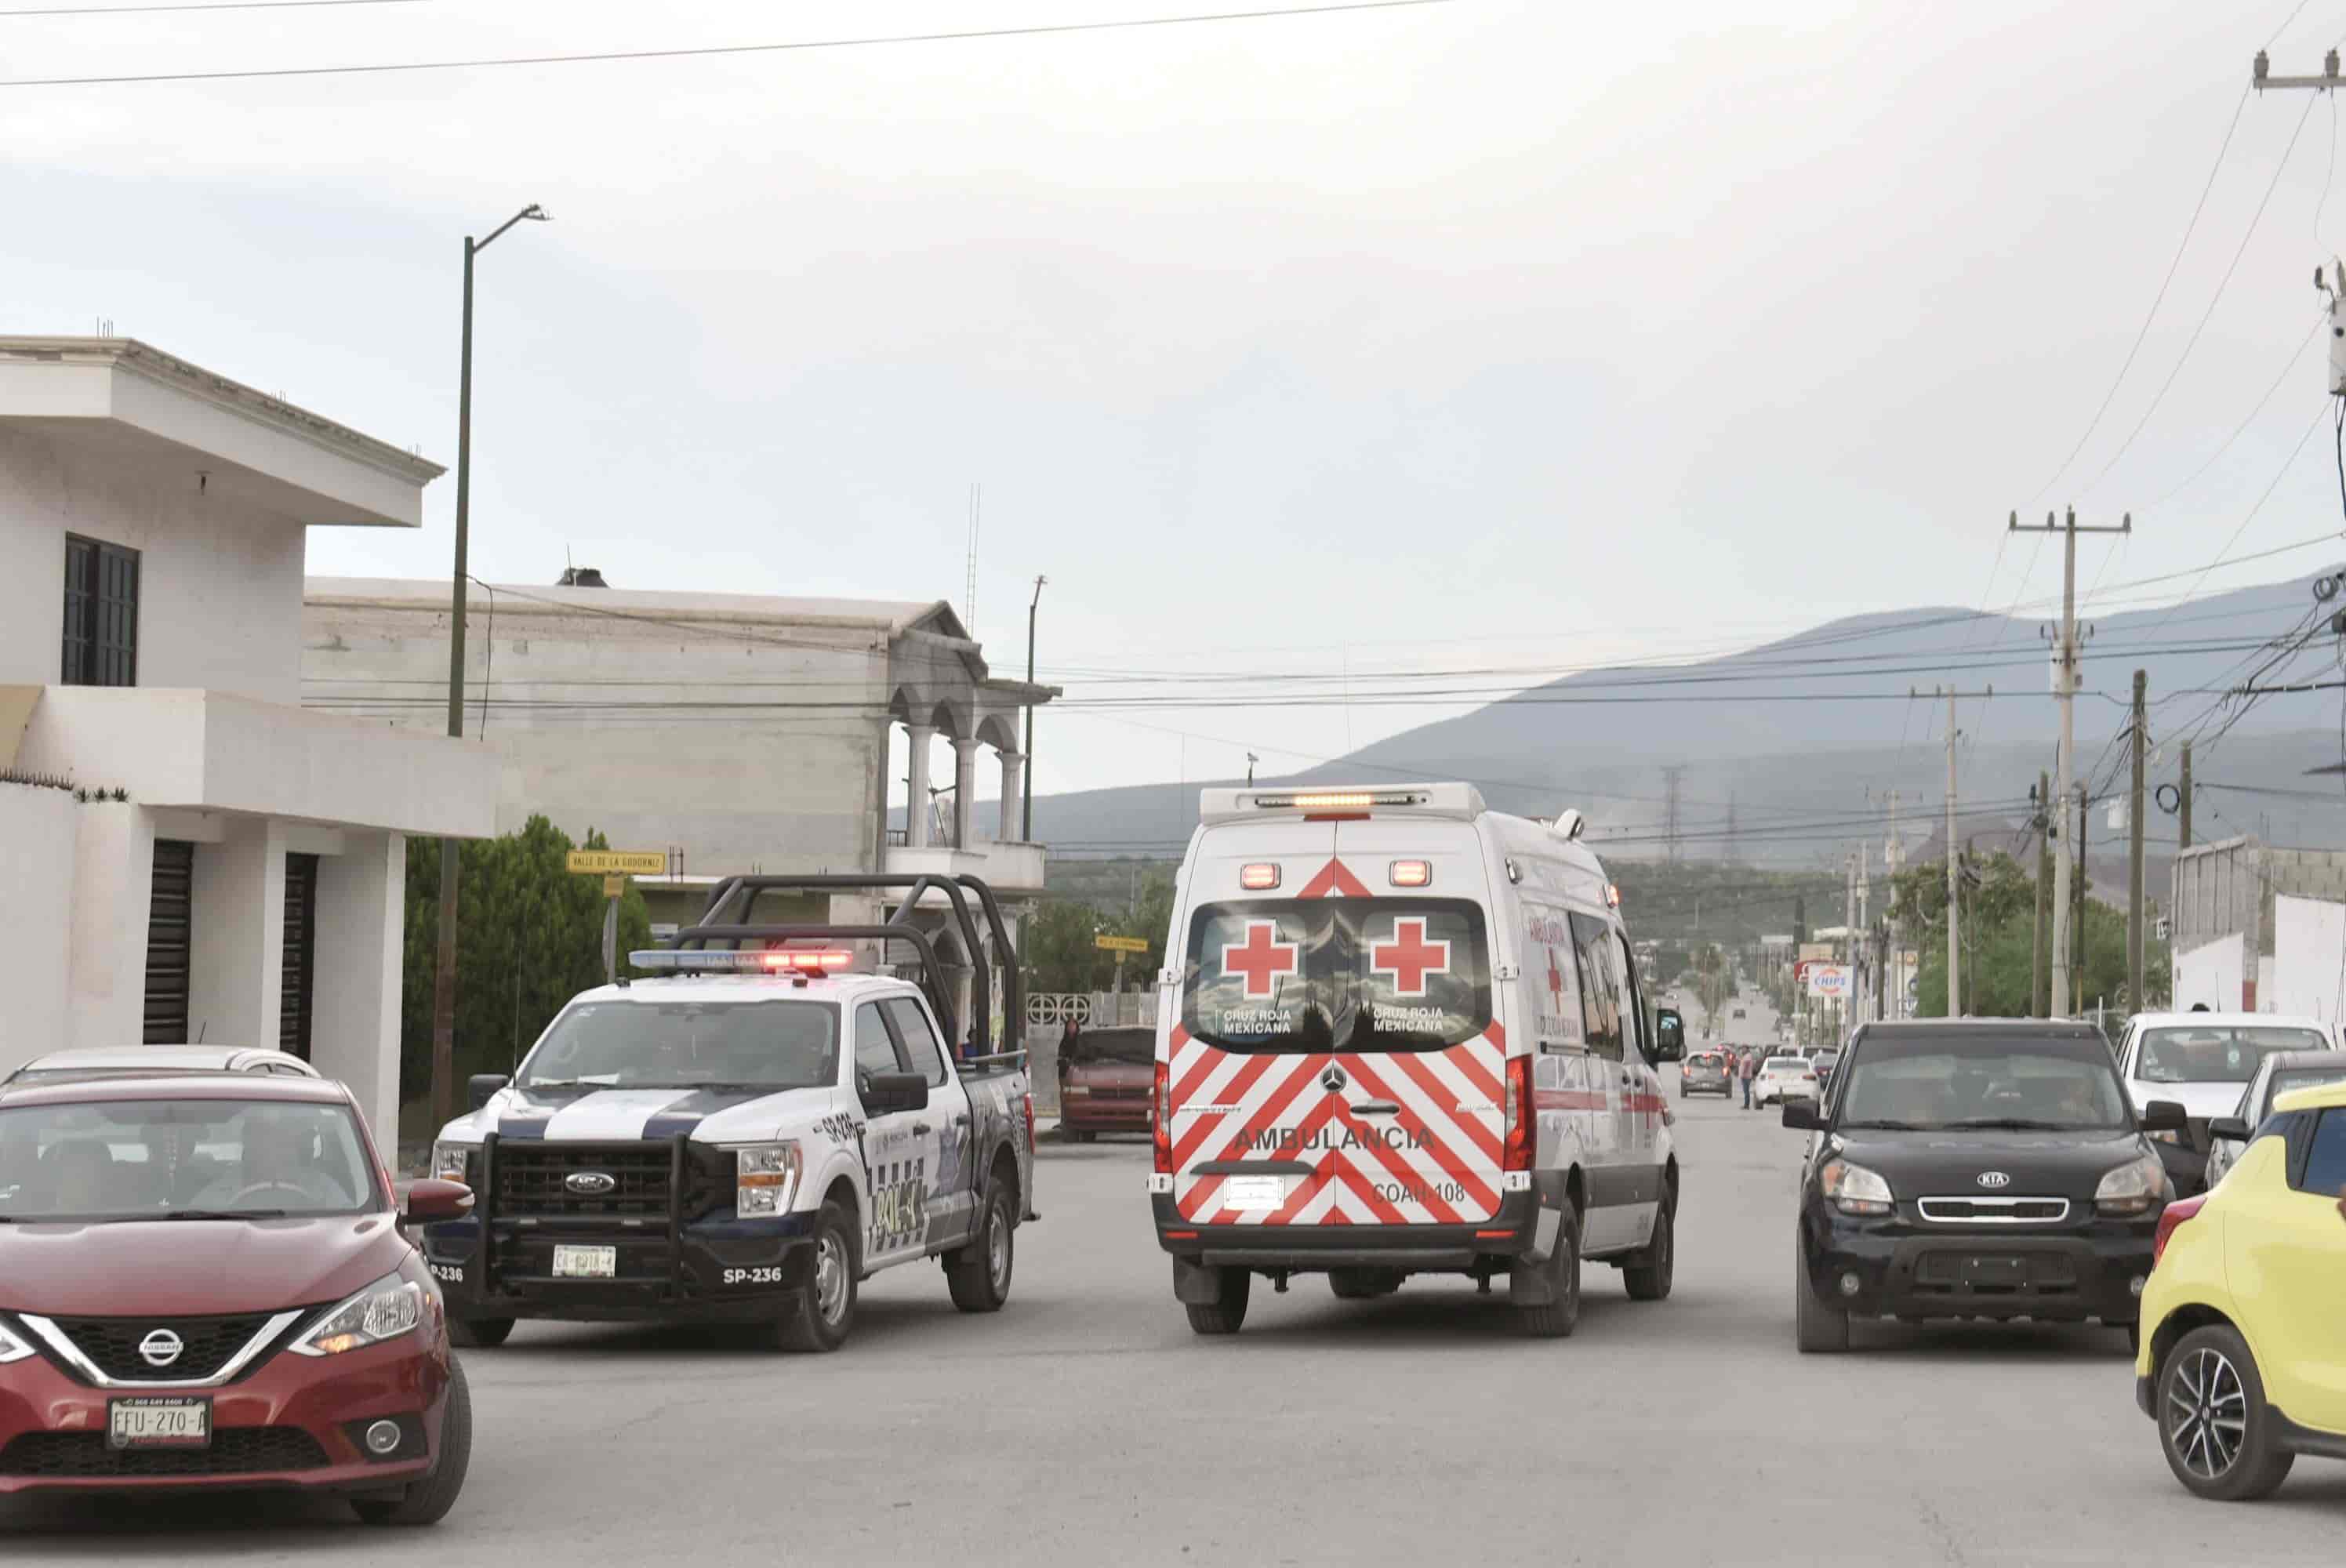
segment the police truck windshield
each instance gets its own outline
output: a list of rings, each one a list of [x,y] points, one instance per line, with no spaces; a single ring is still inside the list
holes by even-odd
[[[1482,910],[1462,900],[1337,899],[1259,901],[1204,906],[1192,918],[1186,960],[1183,1023],[1193,1037],[1237,1053],[1438,1051],[1484,1033],[1492,1021],[1487,952]]]
[[[528,1058],[516,1083],[520,1089],[754,1087],[770,1092],[832,1084],[837,1075],[837,1008],[828,1003],[804,1001],[657,1002],[581,1003],[561,1015]]]

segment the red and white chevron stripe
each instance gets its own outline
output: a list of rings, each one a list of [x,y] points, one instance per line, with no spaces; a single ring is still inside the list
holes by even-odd
[[[1504,1034],[1495,1023],[1481,1036],[1446,1050],[1423,1053],[1246,1054],[1223,1051],[1174,1028],[1168,1048],[1175,1204],[1186,1220],[1212,1225],[1461,1224],[1491,1218],[1499,1204]],[[1276,1207],[1229,1208],[1226,1176],[1197,1174],[1195,1166],[1223,1161],[1307,1165],[1310,1175],[1284,1176],[1285,1201]],[[1341,1086],[1331,1088],[1321,1079],[1332,1064],[1343,1073]],[[1361,1111],[1362,1104],[1398,1105],[1398,1112]]]

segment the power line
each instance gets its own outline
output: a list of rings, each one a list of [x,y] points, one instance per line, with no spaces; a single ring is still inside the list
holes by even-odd
[[[2084,489],[2088,493],[2103,479],[2131,447],[2160,404],[2185,366],[2224,294],[2261,220],[2310,117],[2315,100],[2310,97],[2254,214],[2207,308],[2194,328],[2173,368],[2128,435]]]
[[[2311,323],[2307,333],[2291,351],[2271,384],[2249,414],[2191,474],[2144,509],[2152,513],[2188,488],[2211,469],[2261,413],[2295,370],[2306,349],[2321,331],[2329,320],[2325,310]]]
[[[2030,499],[2031,509],[2060,480],[2096,431],[2140,351],[2168,292],[2202,214],[2248,102],[2251,89],[2244,87],[2185,229],[2157,293],[2118,371],[2085,431],[2055,471]]]
[[[1331,4],[1205,14],[756,44],[383,63],[0,80],[0,88],[107,86],[429,72],[509,66],[560,65],[726,56],[1013,37],[1029,37],[1398,9],[1452,4],[1454,0],[1341,0]]]
[[[427,0],[196,0],[192,3],[137,5],[105,6],[64,6],[0,10],[0,18],[87,16],[166,13],[261,10],[428,3]]]

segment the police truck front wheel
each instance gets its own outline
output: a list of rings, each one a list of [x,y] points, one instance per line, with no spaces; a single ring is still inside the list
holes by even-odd
[[[1219,1269],[1215,1301],[1209,1303],[1186,1303],[1185,1307],[1190,1328],[1198,1335],[1227,1335],[1238,1332],[1246,1316],[1250,1290],[1250,1276],[1245,1269],[1226,1268]]]
[[[836,1202],[825,1202],[818,1212],[812,1240],[801,1258],[799,1288],[787,1298],[781,1319],[772,1330],[775,1342],[782,1349],[801,1352],[827,1352],[836,1349],[848,1337],[856,1309],[858,1265],[855,1235],[845,1213]]]
[[[515,1326],[515,1319],[508,1318],[488,1318],[461,1319],[451,1317],[448,1326],[451,1343],[459,1349],[494,1349],[505,1343]]]

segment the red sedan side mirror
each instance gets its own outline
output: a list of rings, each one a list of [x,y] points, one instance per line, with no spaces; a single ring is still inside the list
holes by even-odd
[[[439,1179],[420,1179],[410,1187],[403,1217],[406,1223],[427,1223],[462,1218],[471,1212],[475,1197],[470,1188],[461,1184]]]

